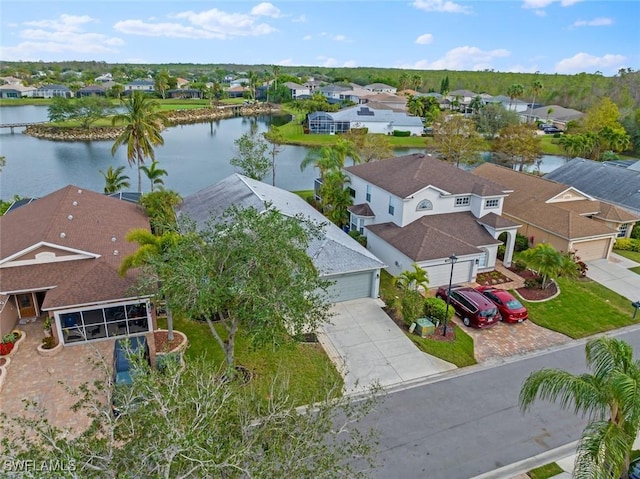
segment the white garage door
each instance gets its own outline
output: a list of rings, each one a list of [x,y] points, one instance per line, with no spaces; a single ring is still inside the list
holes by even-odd
[[[373,279],[375,272],[364,272],[328,277],[326,279],[335,283],[329,289],[330,297],[332,301],[339,302],[368,297],[372,296],[371,295]]]
[[[604,239],[575,243],[573,243],[573,249],[582,262],[583,261],[605,258],[607,254],[610,239],[606,238]]]
[[[429,266],[421,266],[427,270],[429,278],[429,286],[430,288],[449,284],[449,279],[451,272],[451,264],[441,264],[443,265]],[[472,262],[466,261],[465,262],[457,263],[454,266],[452,284],[463,283],[471,281],[472,266],[473,266]]]

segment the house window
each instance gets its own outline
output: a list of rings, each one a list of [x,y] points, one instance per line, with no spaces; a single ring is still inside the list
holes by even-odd
[[[488,257],[488,253],[487,251],[483,251],[483,253],[478,259],[478,268],[486,268],[487,266]]]
[[[366,188],[366,201],[369,202],[371,201],[371,185],[367,185]]]
[[[468,196],[464,196],[466,197],[459,197],[455,199],[455,205],[456,207],[467,206],[470,204],[470,197]]]
[[[619,226],[617,237],[622,238],[626,237],[628,228],[628,224],[623,224]]]
[[[391,195],[389,198],[388,212],[390,215],[394,215],[394,211],[395,211],[393,198]]]
[[[421,201],[420,201],[416,208],[417,211],[426,210],[432,210],[433,208],[432,202],[426,199]]]
[[[490,209],[499,207],[499,199],[489,199],[485,201],[485,208]]]
[[[354,188],[348,187],[349,194],[351,198],[355,198],[356,196],[356,192]]]

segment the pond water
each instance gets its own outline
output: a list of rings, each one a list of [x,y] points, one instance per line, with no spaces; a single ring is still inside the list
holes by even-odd
[[[22,133],[23,129],[15,129],[14,133],[4,127],[0,131],[0,155],[6,156],[6,165],[0,173],[0,199],[7,200],[15,194],[22,196],[42,196],[69,184],[101,192],[105,183],[100,171],[106,171],[111,164],[115,167],[128,164],[125,150],[120,148],[113,157],[110,152],[114,141],[73,142],[59,142],[37,139]],[[282,117],[261,116],[257,117],[235,117],[212,122],[177,126],[169,128],[163,132],[165,144],[155,150],[156,158],[169,175],[164,178],[165,187],[173,189],[185,196],[213,184],[235,171],[229,162],[235,153],[234,141],[244,133],[253,129],[259,132],[266,132],[271,122],[281,121]],[[313,179],[318,175],[313,167],[301,171],[299,165],[308,152],[308,147],[286,145],[276,159],[276,186],[289,190],[309,190],[313,188]],[[0,107],[0,124],[47,121],[47,106]],[[546,155],[542,159],[539,167],[542,172],[549,172],[566,162],[566,158]],[[134,170],[128,168],[124,171],[130,178],[132,189],[136,188],[137,177]],[[422,151],[421,149],[395,150],[396,156]],[[143,176],[143,191],[149,191],[150,186]]]

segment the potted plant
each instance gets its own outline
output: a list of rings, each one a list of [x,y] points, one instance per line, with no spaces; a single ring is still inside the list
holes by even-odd
[[[0,345],[0,355],[8,355],[13,349],[14,345],[18,338],[17,334],[13,332],[3,335]]]
[[[45,336],[46,337],[50,337],[51,335],[51,319],[48,315],[44,320],[43,324],[43,328]]]

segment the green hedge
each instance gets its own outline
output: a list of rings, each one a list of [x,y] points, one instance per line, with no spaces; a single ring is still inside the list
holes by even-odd
[[[393,136],[396,137],[407,137],[411,136],[411,132],[409,131],[393,130]]]
[[[424,300],[425,308],[425,316],[436,319],[440,321],[445,317],[446,307],[446,302],[439,298],[433,297],[429,297]],[[450,305],[448,315],[448,321],[452,318],[454,314],[454,308]]]
[[[619,238],[621,239],[617,239],[614,245],[614,249],[629,251],[640,252],[640,239],[623,238]]]

